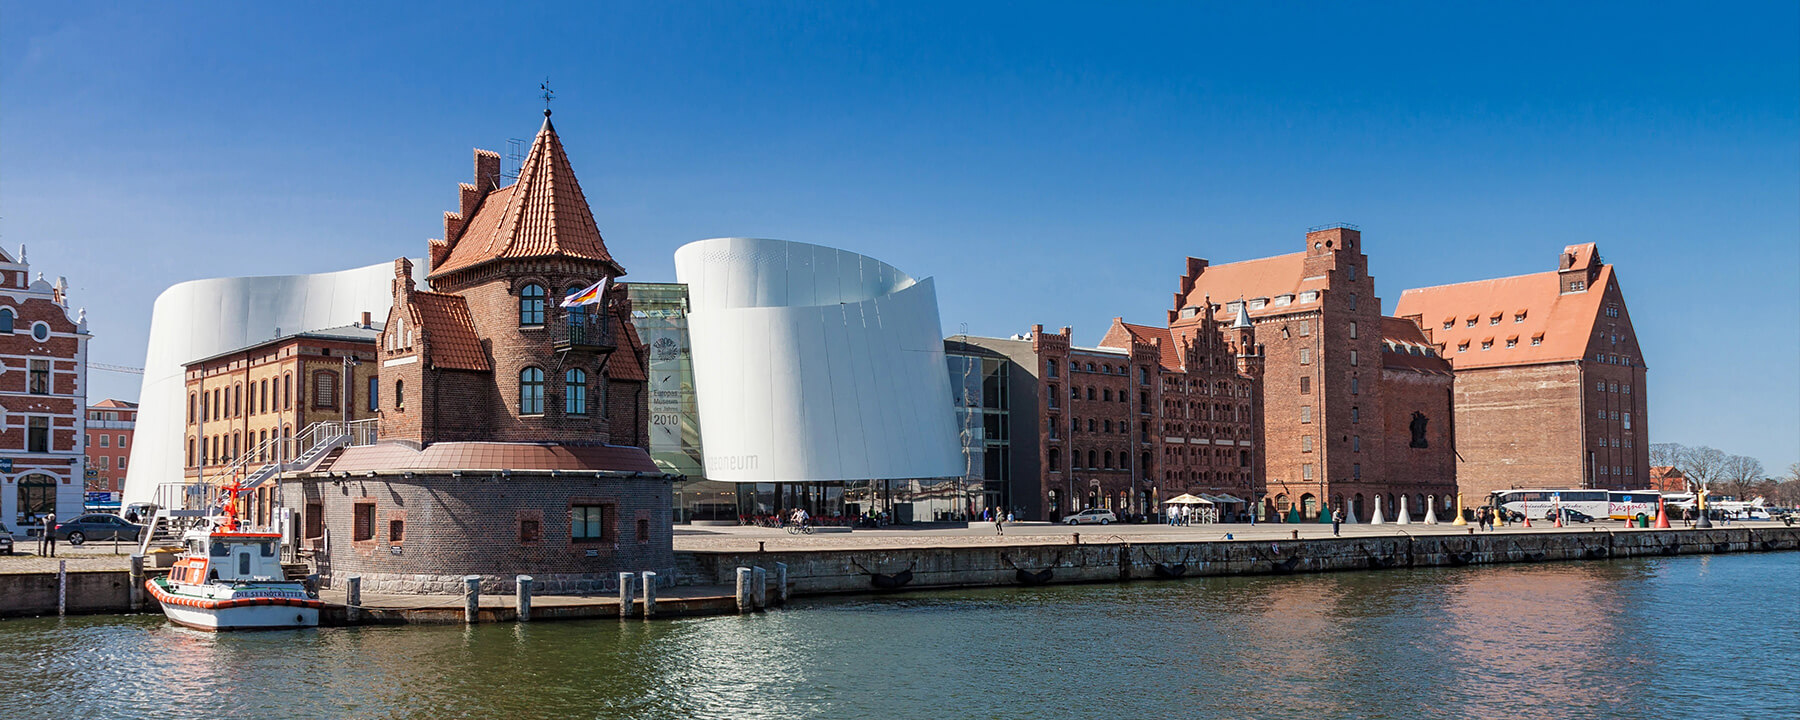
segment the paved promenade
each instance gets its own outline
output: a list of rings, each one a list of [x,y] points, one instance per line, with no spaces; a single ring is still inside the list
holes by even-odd
[[[944,547],[1019,546],[1074,542],[1077,533],[1083,543],[1145,543],[1213,541],[1234,540],[1292,540],[1297,530],[1301,539],[1320,539],[1332,537],[1331,524],[1219,524],[1172,527],[1162,524],[1069,526],[1044,522],[1007,524],[1002,535],[996,535],[991,524],[978,524],[974,527],[921,525],[875,529],[858,528],[849,533],[820,531],[812,535],[792,535],[784,529],[740,526],[718,527],[676,526],[674,542],[676,552],[746,552],[761,549],[770,551]],[[1416,522],[1408,525],[1343,525],[1341,532],[1343,537],[1380,537],[1466,535],[1476,526],[1428,525]],[[1621,522],[1578,523],[1559,529],[1554,524],[1534,521],[1531,528],[1516,524],[1490,531],[1476,530],[1479,534],[1521,534],[1545,532],[1616,531],[1629,532]],[[1781,527],[1779,522],[1738,522],[1729,527]]]

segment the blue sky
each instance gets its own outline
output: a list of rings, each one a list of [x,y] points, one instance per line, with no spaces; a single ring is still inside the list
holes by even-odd
[[[1142,323],[1161,320],[1187,254],[1224,262],[1296,251],[1307,226],[1358,223],[1387,309],[1405,288],[1549,270],[1563,245],[1593,241],[1618,269],[1650,367],[1651,440],[1704,444],[1760,458],[1773,474],[1800,458],[1800,11],[1795,4],[1205,4],[644,3],[477,4],[455,9],[331,3],[1,3],[0,15],[0,244],[29,244],[34,269],[67,277],[92,320],[94,361],[141,366],[151,300],[169,284],[200,277],[325,271],[421,254],[470,173],[470,149],[532,136],[540,120],[537,86],[547,75],[558,94],[555,119],[610,247],[637,281],[673,280],[671,252],[690,240],[729,235],[773,237],[845,247],[938,279],[944,331],[997,335],[1068,324],[1090,345],[1116,314]],[[95,397],[136,397],[136,377],[94,372]]]

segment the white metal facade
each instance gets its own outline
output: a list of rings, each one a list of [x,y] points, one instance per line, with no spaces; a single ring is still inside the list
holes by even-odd
[[[689,287],[689,328],[707,479],[737,482],[794,482],[958,477],[964,474],[932,279],[917,280],[873,258],[823,246],[769,239],[719,238],[687,244],[675,252],[677,279]]]
[[[354,269],[306,275],[216,278],[179,283],[164,291],[154,303],[140,395],[139,414],[123,503],[150,502],[158,483],[183,481],[184,367],[189,362],[288,334],[360,322],[362,312],[384,321],[392,304],[393,263],[386,262]]]

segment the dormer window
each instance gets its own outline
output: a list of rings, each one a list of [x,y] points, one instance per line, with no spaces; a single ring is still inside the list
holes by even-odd
[[[1464,341],[1458,345],[1457,350],[1459,353],[1467,351],[1470,343],[1468,341]]]
[[[1497,325],[1501,322],[1502,314],[1497,313],[1490,317],[1490,325]]]
[[[1542,333],[1540,333],[1533,336],[1531,340],[1531,346],[1541,346],[1544,337]]]
[[[1468,316],[1466,320],[1465,326],[1470,328],[1475,327],[1477,320],[1477,316]]]
[[[1514,316],[1514,323],[1522,323],[1527,316],[1527,312],[1523,310],[1517,311]]]
[[[1517,336],[1512,336],[1507,339],[1506,343],[1506,347],[1510,349],[1516,347],[1517,342],[1518,340]]]

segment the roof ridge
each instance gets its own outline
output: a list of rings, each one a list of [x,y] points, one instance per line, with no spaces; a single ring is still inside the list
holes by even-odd
[[[1442,284],[1415,288],[1403,289],[1403,294],[1412,292],[1469,285],[1489,283],[1546,275],[1556,275],[1560,271],[1550,270],[1501,277]]]

